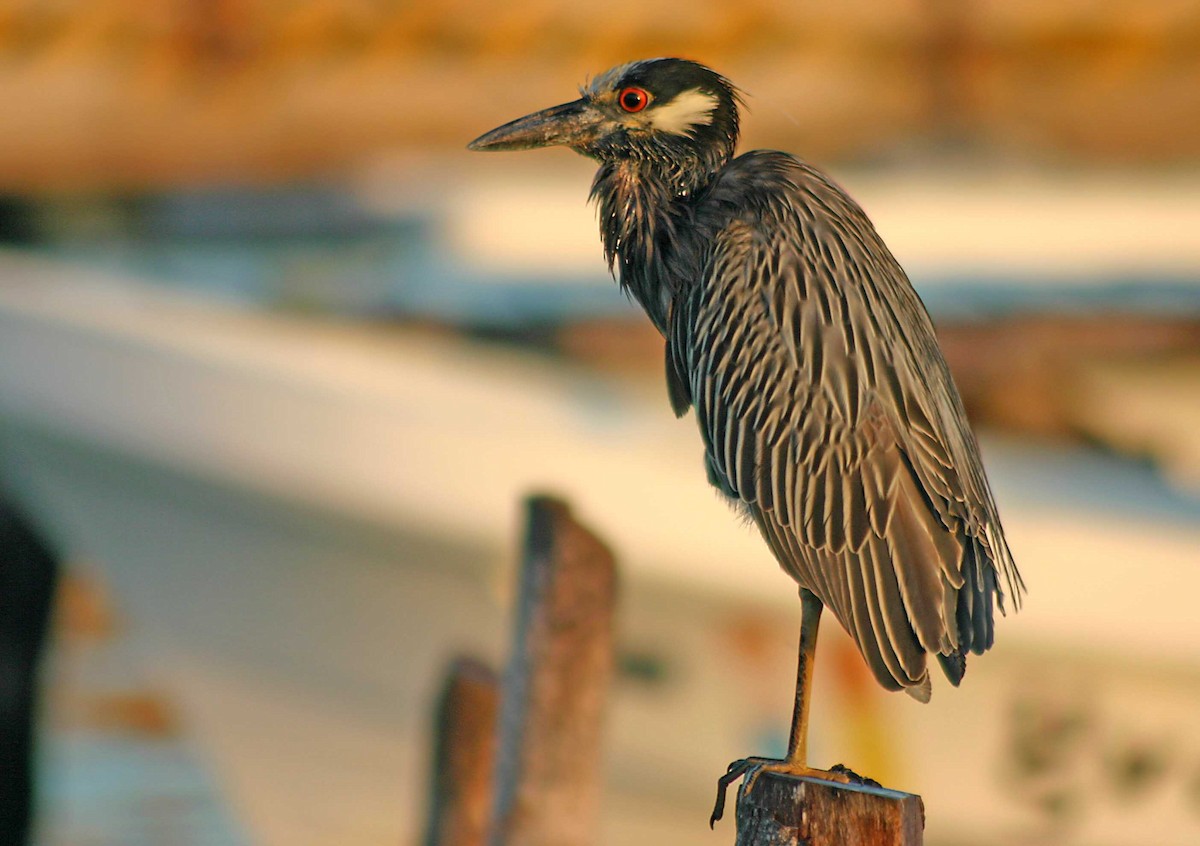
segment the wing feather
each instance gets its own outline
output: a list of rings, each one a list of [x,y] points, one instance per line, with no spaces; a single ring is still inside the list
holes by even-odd
[[[879,536],[873,536],[866,554],[873,569],[874,580],[879,593],[885,626],[889,640],[897,655],[907,677],[915,683],[926,674],[926,660],[908,618],[894,568],[887,553],[886,543]]]

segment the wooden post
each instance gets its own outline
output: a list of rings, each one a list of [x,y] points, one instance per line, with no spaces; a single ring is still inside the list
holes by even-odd
[[[922,846],[925,810],[919,796],[886,789],[873,784],[844,784],[820,779],[763,772],[747,792],[744,780],[738,794],[736,846]]]
[[[427,846],[590,846],[596,843],[602,764],[600,759],[601,721],[613,664],[613,621],[616,581],[613,557],[594,535],[574,521],[565,503],[545,497],[533,497],[527,503],[528,522],[512,653],[501,686],[486,667],[462,660],[453,667],[441,702],[434,798]],[[885,789],[873,783],[849,784],[764,772],[738,791],[736,846],[921,846],[924,818],[921,797]]]
[[[499,755],[495,773],[496,795],[491,846],[587,846],[594,843],[599,814],[601,723],[613,662],[613,614],[615,602],[615,567],[611,554],[596,537],[573,520],[566,504],[544,496],[528,500],[528,523],[513,650],[503,681]]]
[[[497,674],[479,661],[463,657],[452,664],[438,706],[432,795],[426,846],[486,846],[493,798],[492,782],[496,745],[495,731],[500,699],[500,684]]]

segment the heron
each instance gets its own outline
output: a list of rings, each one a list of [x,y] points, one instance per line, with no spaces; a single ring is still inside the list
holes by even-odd
[[[615,66],[581,87],[579,99],[514,120],[470,142],[471,150],[493,151],[565,146],[599,162],[589,197],[598,205],[603,251],[611,271],[665,339],[666,391],[676,416],[694,412],[702,441],[708,482],[757,528],[782,569],[800,585],[801,621],[798,670],[788,752],[783,760],[752,757],[733,762],[721,780],[713,821],[720,817],[725,789],[733,779],[768,771],[846,781],[846,771],[812,769],[807,758],[810,694],[819,621],[826,607],[850,635],[878,684],[926,703],[932,692],[927,658],[932,654],[954,687],[964,678],[968,653],[982,654],[994,645],[994,610],[1020,606],[1025,587],[1007,544],[973,432],[924,305],[862,208],[831,177],[797,157],[770,149],[738,154],[740,90],[718,72],[688,59],[656,58]]]

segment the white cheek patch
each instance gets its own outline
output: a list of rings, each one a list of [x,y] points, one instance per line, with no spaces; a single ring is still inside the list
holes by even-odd
[[[679,94],[670,101],[661,105],[654,106],[648,110],[647,118],[650,126],[656,130],[678,135],[688,135],[695,127],[712,123],[714,112],[720,103],[717,95],[697,89],[690,89]]]

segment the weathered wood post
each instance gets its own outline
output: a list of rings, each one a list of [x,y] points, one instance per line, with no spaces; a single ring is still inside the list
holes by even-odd
[[[746,791],[744,780],[738,794],[736,846],[919,846],[923,843],[924,809],[920,797],[887,789],[874,784],[844,784],[813,778],[803,778],[763,772]]]
[[[612,556],[602,542],[572,519],[568,507],[559,500],[538,496],[528,500],[528,522],[513,650],[503,680],[499,754],[495,775],[496,795],[490,846],[588,846],[594,842],[599,817],[601,721],[613,666],[613,615],[615,604],[615,568]]]
[[[493,798],[492,780],[496,746],[496,727],[500,698],[500,681],[495,671],[476,660],[462,657],[451,665],[437,709],[433,783],[426,846],[487,846]]]
[[[564,502],[538,495],[527,501],[527,525],[512,650],[502,681],[480,663],[462,659],[451,668],[439,708],[437,762],[427,846],[595,846],[602,772],[600,757],[602,717],[613,665],[613,623],[616,583],[614,560],[604,544],[574,520]],[[764,772],[738,792],[736,846],[921,846],[924,815],[921,797],[889,790],[872,783],[847,784]]]

